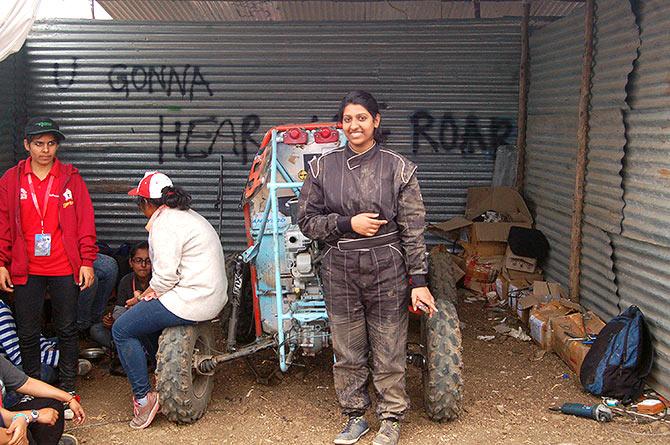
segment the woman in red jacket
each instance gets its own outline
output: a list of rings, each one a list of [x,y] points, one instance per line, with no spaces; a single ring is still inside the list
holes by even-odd
[[[40,379],[40,349],[41,315],[46,292],[51,296],[54,323],[60,344],[59,385],[63,390],[74,393],[78,359],[77,302],[79,291],[90,286],[94,279],[93,264],[97,251],[93,207],[85,183],[75,167],[60,162],[56,157],[60,143],[65,137],[53,120],[46,118],[33,118],[26,124],[24,146],[30,156],[7,171],[0,180],[0,289],[14,294],[16,321],[24,372],[31,377]]]

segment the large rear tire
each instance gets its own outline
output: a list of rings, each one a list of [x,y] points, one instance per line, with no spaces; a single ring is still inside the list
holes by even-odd
[[[430,287],[435,299],[438,312],[430,318],[425,316],[421,317],[421,341],[424,364],[422,376],[425,410],[431,420],[439,422],[455,419],[460,414],[463,395],[462,362],[462,345],[460,327],[457,313],[453,303],[456,298],[456,287],[451,274],[451,259],[447,256],[440,256],[439,261],[431,261]]]
[[[164,329],[159,341],[156,372],[157,378],[157,387],[162,410],[169,420],[181,424],[188,424],[193,423],[203,416],[210,400],[213,388],[213,376],[199,374],[195,368],[194,359],[195,354],[204,355],[211,354],[214,341],[211,331],[211,324],[206,322],[193,325],[170,327]]]

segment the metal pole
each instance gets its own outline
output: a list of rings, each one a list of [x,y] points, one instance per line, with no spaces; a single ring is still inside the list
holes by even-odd
[[[530,4],[530,0],[524,0],[523,5],[523,15],[521,23],[521,49],[519,83],[519,97],[517,127],[517,160],[516,187],[520,194],[523,192],[525,169],[526,137],[527,125],[528,76],[529,46],[529,26]]]
[[[594,9],[594,0],[587,0],[585,6],[585,19],[584,26],[585,30],[584,51],[580,92],[579,111],[579,125],[577,137],[578,145],[576,160],[574,200],[571,228],[571,248],[569,268],[569,277],[570,297],[572,301],[579,302],[580,282],[580,266],[582,243],[582,230],[584,199],[584,189],[587,155],[589,123],[589,110],[591,95],[591,84],[593,53]]]

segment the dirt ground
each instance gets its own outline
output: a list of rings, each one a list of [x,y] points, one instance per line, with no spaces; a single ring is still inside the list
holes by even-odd
[[[461,301],[457,307],[462,324],[465,391],[463,416],[452,422],[441,424],[431,422],[423,412],[420,369],[409,366],[407,381],[412,407],[402,428],[401,442],[407,444],[605,444],[661,444],[670,441],[670,423],[638,424],[624,418],[616,418],[613,423],[601,424],[593,421],[548,412],[548,406],[565,402],[595,403],[599,400],[583,392],[576,377],[554,353],[543,354],[535,344],[500,335],[487,343],[476,336],[495,334],[493,327],[505,314],[486,311],[482,302],[466,303]],[[86,444],[278,444],[329,444],[343,423],[334,394],[331,372],[332,356],[326,352],[317,357],[304,360],[305,367],[294,367],[279,381],[269,386],[258,384],[244,362],[238,361],[223,366],[216,374],[216,384],[208,412],[194,425],[178,426],[159,415],[150,428],[140,431],[131,430],[127,424],[132,414],[130,388],[125,378],[110,376],[101,365],[81,381],[80,390],[89,420],[81,428],[69,423],[66,428]],[[373,430],[358,443],[369,445],[378,425],[369,412]],[[272,369],[271,355],[254,359],[261,368]],[[419,327],[415,319],[411,328],[414,336]]]

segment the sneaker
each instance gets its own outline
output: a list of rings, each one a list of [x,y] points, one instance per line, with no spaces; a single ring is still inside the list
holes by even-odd
[[[79,443],[78,439],[74,436],[70,434],[64,433],[61,437],[58,443],[58,445],[78,445]]]
[[[395,420],[383,419],[381,423],[379,430],[372,443],[374,445],[397,445],[399,442],[400,430],[400,426],[399,421]]]
[[[134,406],[134,417],[129,424],[131,428],[138,429],[143,429],[149,426],[155,417],[159,409],[158,393],[153,391],[152,391],[147,394],[148,400],[147,404],[142,407],[135,399],[133,400]]]
[[[77,375],[80,376],[84,376],[90,372],[92,370],[93,366],[91,362],[89,360],[85,359],[79,359],[78,362],[78,368]]]
[[[334,444],[341,445],[348,445],[356,443],[359,439],[369,431],[369,426],[364,417],[355,416],[351,416],[342,430],[333,441]]]

